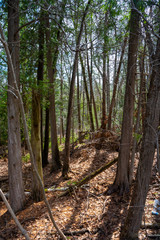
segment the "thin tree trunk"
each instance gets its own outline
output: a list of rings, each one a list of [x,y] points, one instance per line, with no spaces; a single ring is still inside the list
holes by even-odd
[[[92,76],[92,65],[91,67],[91,71],[90,69],[89,58],[88,51],[86,51],[87,61],[87,65],[88,73],[90,88],[90,104],[92,109],[92,102],[93,104],[94,113],[95,117],[96,127],[98,130],[98,122],[97,113],[95,100],[93,88],[93,84],[92,81],[93,83]],[[85,32],[86,46],[87,44],[87,30],[85,26]],[[91,53],[92,55],[92,52]],[[92,59],[92,56],[91,57]]]
[[[107,22],[107,18],[108,12],[105,13],[104,28],[104,35],[103,52],[103,71],[102,78],[103,82],[102,91],[102,114],[101,127],[102,129],[106,129],[107,120],[106,111],[106,92],[107,76],[106,66],[107,50],[107,44],[106,40],[107,28],[108,23]]]
[[[61,103],[60,112],[60,143],[62,143],[62,138],[64,138],[64,131],[63,116],[63,66],[62,62],[63,58],[62,59],[63,54],[62,56],[62,50],[61,53],[61,78],[60,93],[60,99]]]
[[[118,68],[117,72],[115,76],[114,83],[113,93],[111,103],[109,108],[108,123],[108,130],[111,130],[111,124],[112,114],[113,108],[115,104],[115,100],[117,89],[117,87],[119,79],[120,72],[122,63],[125,50],[125,49],[127,42],[127,37],[125,37],[124,42],[122,48],[121,56],[120,59]]]
[[[44,144],[42,159],[42,167],[44,167],[48,164],[48,160],[49,144],[49,110],[48,105],[45,110],[45,131],[44,140]]]
[[[106,95],[107,109],[107,117],[109,113],[110,103],[110,67],[109,63],[110,65],[109,60],[109,56],[107,53],[107,71],[106,86]]]
[[[21,152],[20,124],[20,117],[19,104],[16,90],[14,84],[14,80],[11,69],[10,65],[8,63],[8,97],[7,101],[8,111],[8,155],[9,189],[9,196],[10,204],[14,212],[16,212],[20,210],[24,207],[25,199],[24,189],[22,175]],[[18,88],[20,83],[19,60],[19,50],[20,44],[19,34],[17,31],[19,27],[19,0],[8,0],[8,45],[11,56],[17,82]]]
[[[69,101],[68,104],[67,122],[66,134],[65,147],[65,156],[63,160],[63,168],[62,175],[66,177],[68,177],[67,176],[69,169],[70,150],[70,140],[71,122],[72,112],[73,102],[74,90],[76,74],[77,70],[78,60],[78,50],[80,46],[81,39],[83,30],[83,27],[86,15],[87,15],[88,9],[91,2],[91,0],[89,0],[87,4],[83,15],[81,24],[80,29],[77,40],[76,45],[76,51],[74,61],[72,76],[70,87]]]
[[[77,102],[78,116],[78,130],[79,136],[78,136],[80,139],[81,135],[81,116],[80,101],[80,97],[79,82],[79,75],[78,64],[77,66]]]
[[[80,59],[82,71],[82,73],[84,81],[84,86],[86,94],[87,104],[89,112],[90,122],[90,129],[93,133],[94,131],[94,124],[93,120],[92,107],[91,101],[90,101],[88,89],[86,77],[85,68],[83,62],[83,60],[80,53]]]

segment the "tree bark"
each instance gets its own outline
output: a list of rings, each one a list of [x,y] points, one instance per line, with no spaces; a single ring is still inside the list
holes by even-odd
[[[120,196],[124,192],[128,192],[129,190],[129,166],[130,152],[132,137],[133,121],[134,99],[135,78],[136,68],[137,52],[138,48],[139,24],[139,16],[138,14],[135,10],[131,9],[130,28],[129,46],[128,55],[128,60],[127,73],[126,86],[124,103],[123,114],[122,130],[121,137],[120,149],[118,161],[116,177],[113,185],[109,191],[110,192],[114,191],[119,190]],[[139,0],[134,0],[134,3],[136,6]]]
[[[47,53],[47,64],[48,78],[50,82],[49,103],[50,101],[50,111],[49,109],[50,115],[51,133],[51,139],[52,157],[52,172],[61,168],[61,164],[60,159],[58,146],[57,133],[56,119],[55,102],[55,98],[54,81],[53,62],[52,57],[51,38],[50,33],[49,16],[46,16],[46,35]],[[58,50],[57,45],[54,54],[58,54],[57,52]],[[55,70],[55,63],[57,62],[54,62],[54,72]]]
[[[31,143],[34,156],[35,165],[36,165],[40,178],[41,176],[41,180],[43,183],[43,174],[42,165],[41,146],[41,123],[40,119],[41,119],[40,97],[39,93],[34,90],[32,90],[32,118],[31,137]],[[39,182],[36,176],[33,165],[32,166],[32,195],[33,199],[37,202],[41,201],[43,199],[43,195],[41,187]]]
[[[12,72],[9,63],[8,65],[8,97],[7,101],[8,109],[8,161],[9,183],[9,196],[10,204],[14,212],[21,210],[24,206],[25,200],[24,189],[22,176],[21,153],[20,125],[20,117],[19,104],[17,94],[14,83]],[[20,83],[19,68],[19,50],[20,44],[19,34],[17,31],[19,27],[19,0],[8,0],[8,43],[9,49],[12,59],[14,69],[17,81],[18,87]]]
[[[77,66],[77,102],[78,116],[78,130],[79,136],[78,136],[80,139],[81,135],[81,115],[80,100],[80,95],[79,80],[79,75],[78,64]]]
[[[49,144],[49,108],[50,107],[46,106],[45,113],[45,127],[44,142],[44,146],[42,156],[42,167],[44,167],[48,164],[48,160]]]
[[[70,149],[70,141],[71,123],[72,112],[73,102],[74,90],[76,74],[77,70],[78,60],[78,50],[80,46],[81,39],[83,30],[83,27],[86,15],[87,15],[88,9],[91,2],[91,0],[89,0],[86,6],[82,19],[79,33],[77,38],[76,45],[76,51],[74,61],[72,76],[70,87],[69,101],[68,104],[67,122],[66,134],[65,147],[65,156],[63,160],[63,168],[62,175],[66,178],[69,170]]]
[[[122,230],[120,239],[124,239],[129,240],[134,239],[138,239],[138,232],[140,228],[143,213],[147,194],[149,187],[150,182],[151,172],[155,150],[155,143],[158,135],[158,131],[160,112],[160,68],[159,70],[160,62],[160,37],[157,43],[156,53],[153,61],[158,63],[154,65],[151,77],[150,86],[147,99],[146,111],[145,120],[145,125],[144,132],[142,140],[142,144],[139,163],[136,177],[136,181],[133,192],[129,210]]]

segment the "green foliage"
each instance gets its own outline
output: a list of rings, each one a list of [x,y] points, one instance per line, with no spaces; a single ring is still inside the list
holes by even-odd
[[[134,133],[133,135],[136,140],[137,143],[139,143],[142,137],[142,135],[137,133]]]
[[[30,160],[30,154],[28,152],[26,155],[22,156],[22,160],[24,163],[28,163]]]

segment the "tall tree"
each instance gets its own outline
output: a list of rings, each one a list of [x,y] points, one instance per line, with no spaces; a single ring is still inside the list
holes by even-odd
[[[40,98],[40,94],[36,90],[32,90],[32,119],[31,138],[31,143],[34,156],[35,165],[36,165],[39,175],[41,177],[42,183],[43,181],[42,160],[41,149],[41,117]],[[32,165],[32,173],[33,177],[32,182],[32,195],[33,199],[37,202],[42,200],[43,199],[43,195],[41,186],[35,172],[33,164]]]
[[[129,210],[126,218],[124,226],[122,227],[121,238],[119,239],[124,239],[128,240],[133,239],[138,239],[138,232],[140,228],[143,213],[147,194],[149,187],[151,174],[151,170],[153,162],[155,151],[155,144],[158,138],[158,130],[160,114],[160,68],[159,70],[160,62],[160,38],[158,38],[156,52],[153,59],[157,63],[152,66],[153,68],[150,81],[150,86],[147,98],[146,112],[145,119],[144,132],[142,140],[142,145],[140,155],[140,159],[139,163],[136,177],[136,181],[133,192]],[[159,32],[160,34],[160,29]]]
[[[43,139],[42,128],[42,112],[41,103],[40,105],[42,95],[39,88],[39,89],[35,90],[34,88],[32,91],[32,110],[31,139],[32,148],[34,156],[35,164],[42,181],[43,182],[42,158]],[[44,22],[43,13],[41,10],[41,16],[39,25],[38,36],[39,47],[38,58],[37,79],[37,85],[40,86],[40,85],[43,80],[44,57]],[[43,199],[43,195],[41,187],[35,173],[33,165],[32,166],[32,177],[33,175],[32,184],[32,195],[33,199],[37,202],[42,200]]]
[[[14,83],[14,79],[9,64],[8,65],[8,98],[7,102],[8,110],[8,160],[9,182],[9,195],[10,203],[12,208],[15,212],[22,209],[24,206],[25,199],[23,181],[22,177],[21,154],[21,150],[20,127],[20,117],[19,104],[17,95]],[[18,85],[20,84],[19,59],[19,52],[20,42],[18,28],[19,30],[19,0],[8,0],[8,44],[10,52],[12,59],[15,75]]]
[[[125,37],[124,42],[122,48],[121,56],[120,59],[118,68],[116,73],[115,74],[114,82],[113,91],[111,103],[109,108],[108,123],[108,129],[111,130],[111,126],[112,120],[111,122],[112,117],[112,113],[114,105],[115,105],[115,101],[117,89],[117,87],[119,79],[120,72],[122,63],[125,50],[125,48],[127,44],[127,37]],[[116,63],[115,64],[116,66]]]
[[[127,75],[126,84],[125,95],[123,111],[123,117],[122,128],[121,137],[120,150],[118,160],[117,171],[115,180],[113,185],[108,192],[109,194],[113,191],[119,190],[120,195],[124,192],[128,192],[129,190],[129,166],[130,152],[132,136],[133,122],[134,100],[135,77],[136,69],[137,52],[138,48],[139,25],[139,19],[140,19],[139,15],[136,11],[136,10],[132,8],[131,10],[130,23],[129,47],[128,52],[128,56]],[[140,0],[135,0],[130,4],[137,6],[139,1]]]
[[[89,0],[84,11],[79,32],[76,43],[76,50],[74,59],[74,63],[73,67],[72,76],[70,87],[69,100],[68,105],[67,122],[66,134],[65,147],[65,156],[63,160],[63,168],[62,175],[66,178],[69,170],[70,149],[70,139],[71,125],[71,121],[73,104],[74,88],[75,84],[76,72],[77,72],[78,58],[79,49],[82,36],[84,23],[86,15],[87,15],[88,9],[91,2],[91,0]]]
[[[55,100],[54,79],[55,67],[56,62],[54,62],[54,65],[53,64],[52,54],[51,41],[50,26],[49,19],[49,15],[47,12],[46,17],[46,35],[47,53],[47,62],[48,78],[50,82],[50,92],[49,96],[50,106],[50,115],[51,133],[51,138],[52,156],[52,170],[56,170],[60,168],[61,168],[61,164],[60,159],[58,146],[57,133],[56,119]],[[56,46],[56,52],[53,53],[58,54],[57,52],[58,50],[58,46]],[[53,66],[54,66],[54,72],[53,70]],[[56,59],[57,61],[57,56]]]
[[[82,72],[84,82],[85,94],[86,92],[87,105],[89,112],[90,125],[90,129],[93,133],[94,131],[94,124],[92,110],[92,104],[90,100],[88,88],[87,83],[86,74],[84,65],[83,60],[81,56],[81,53],[80,55],[80,60],[81,64]]]

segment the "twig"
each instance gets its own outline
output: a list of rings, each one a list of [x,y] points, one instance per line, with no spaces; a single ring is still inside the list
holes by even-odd
[[[14,213],[4,194],[0,188],[0,195],[4,202],[7,208],[15,222],[18,227],[24,236],[25,236],[26,240],[30,240],[30,237],[29,237],[27,232],[22,226]]]

